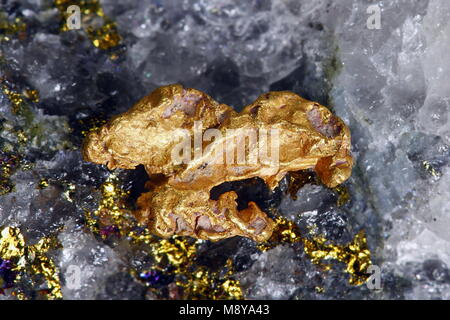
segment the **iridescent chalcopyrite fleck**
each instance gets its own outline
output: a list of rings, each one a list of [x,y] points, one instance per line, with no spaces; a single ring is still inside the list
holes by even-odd
[[[137,202],[138,210],[134,213],[141,222],[147,224],[152,233],[162,237],[169,237],[175,234],[203,239],[216,240],[237,236],[248,237],[256,241],[264,241],[270,238],[275,224],[254,202],[249,202],[247,208],[238,211],[236,200],[238,196],[234,191],[225,192],[216,200],[210,199],[210,189],[225,182],[260,177],[271,189],[275,188],[288,172],[311,169],[315,171],[322,183],[330,187],[335,187],[345,181],[350,175],[353,162],[350,152],[350,132],[346,125],[326,108],[317,103],[306,100],[291,92],[270,92],[262,95],[239,113],[229,106],[217,102],[204,93],[194,89],[186,89],[179,85],[169,85],[157,89],[142,99],[128,111],[115,117],[96,131],[87,135],[83,148],[83,155],[85,160],[115,168],[133,169],[140,165],[144,166],[150,178],[147,186],[150,191],[141,195]],[[239,163],[209,160],[227,157],[229,148],[243,143],[247,157],[271,143],[274,138],[260,139],[250,148],[245,139],[240,141],[240,135],[228,132],[241,132],[240,129],[252,129],[260,133],[276,129],[278,145],[277,163],[259,161]],[[196,155],[191,161],[179,163],[173,161],[173,152],[185,138],[185,132],[191,132],[194,139],[200,129],[202,152],[198,153],[195,141],[188,151]],[[205,134],[211,129],[217,130],[213,138]]]

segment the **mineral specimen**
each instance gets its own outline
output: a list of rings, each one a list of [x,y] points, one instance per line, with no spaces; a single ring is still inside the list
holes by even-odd
[[[128,111],[116,117],[97,131],[91,132],[86,138],[83,149],[84,160],[106,165],[111,169],[118,168],[133,169],[143,164],[153,183],[153,190],[142,195],[138,200],[137,216],[142,223],[147,223],[152,231],[159,236],[168,237],[174,234],[187,235],[202,239],[219,240],[237,235],[249,237],[257,241],[267,240],[272,233],[273,221],[253,202],[249,202],[247,208],[239,211],[236,202],[237,194],[233,191],[222,194],[217,201],[210,199],[210,189],[225,182],[261,177],[272,190],[288,172],[309,169],[313,169],[327,186],[334,187],[343,182],[351,175],[352,159],[350,152],[350,132],[343,122],[320,104],[306,100],[291,92],[268,92],[238,113],[228,106],[217,102],[207,95],[195,89],[185,89],[180,85],[170,85],[159,88],[141,100]]]
[[[0,254],[0,299],[62,298],[67,299],[280,299],[450,299],[450,98],[448,49],[450,42],[450,2],[446,0],[282,0],[223,1],[219,0],[54,0],[2,0],[0,12],[0,230],[16,230],[16,240],[23,235],[25,256]],[[234,181],[212,188],[210,199],[217,201],[224,190],[237,192],[240,211],[252,199],[265,212],[274,215],[275,228],[268,243],[256,243],[247,237],[235,237],[216,242],[202,241],[183,236],[164,239],[150,235],[148,229],[136,226],[131,211],[147,177],[142,166],[135,170],[117,170],[111,174],[105,167],[82,161],[79,149],[82,138],[112,116],[127,111],[138,97],[142,97],[155,88],[175,82],[204,91],[222,103],[239,108],[253,102],[261,92],[288,90],[333,109],[352,131],[353,173],[340,190],[319,185],[313,171],[291,172],[273,193],[256,185]],[[371,290],[365,285],[357,285],[365,275],[368,260],[380,268],[381,290]],[[67,7],[78,4],[81,15],[81,30],[67,29]],[[373,15],[367,12],[379,6],[381,19],[380,29],[367,28],[367,22]],[[44,238],[60,243],[47,251],[46,246],[35,246]],[[54,267],[48,269],[44,261],[53,261]],[[233,267],[228,275],[227,260]],[[366,242],[359,235],[364,229]]]

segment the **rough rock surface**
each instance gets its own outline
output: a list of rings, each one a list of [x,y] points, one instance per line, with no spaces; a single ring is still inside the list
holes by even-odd
[[[289,90],[329,107],[350,126],[355,164],[352,176],[346,183],[350,199],[339,206],[336,192],[310,182],[298,191],[295,199],[282,187],[269,197],[259,200],[258,206],[273,208],[304,230],[313,230],[334,243],[349,243],[359,230],[365,229],[373,263],[381,268],[381,290],[371,290],[365,285],[351,286],[341,263],[332,261],[328,271],[311,262],[301,243],[287,244],[262,252],[248,239],[236,238],[214,243],[200,243],[195,263],[215,272],[219,264],[231,259],[245,298],[314,298],[450,299],[450,234],[449,230],[450,136],[449,116],[450,100],[448,49],[450,42],[450,3],[446,0],[337,1],[271,0],[231,1],[155,0],[99,1],[105,13],[116,25],[121,38],[120,44],[107,50],[99,49],[84,30],[61,31],[64,21],[52,0],[3,1],[0,10],[0,157],[1,164],[0,227],[18,227],[29,245],[44,237],[56,237],[61,246],[49,253],[57,268],[64,299],[105,298],[115,299],[156,298],[152,286],[165,295],[176,299],[178,293],[171,289],[172,277],[146,272],[145,282],[139,273],[153,268],[156,262],[144,247],[135,247],[121,237],[104,239],[92,234],[85,211],[95,211],[101,201],[101,186],[110,175],[106,168],[82,161],[79,149],[85,132],[93,119],[103,120],[126,110],[156,87],[177,82],[206,92],[216,100],[234,106],[245,106],[263,92],[274,90]],[[117,173],[123,186],[135,199],[141,191],[138,182],[143,171]],[[8,286],[11,270],[2,259],[0,268],[2,299],[17,298]],[[381,29],[367,28],[368,8],[375,5],[381,10]],[[240,194],[254,197],[269,192],[257,184],[247,190],[243,186]],[[42,287],[29,287],[25,275],[18,284],[29,295]],[[73,265],[82,270],[75,287]],[[39,100],[34,99],[30,90],[39,91]]]

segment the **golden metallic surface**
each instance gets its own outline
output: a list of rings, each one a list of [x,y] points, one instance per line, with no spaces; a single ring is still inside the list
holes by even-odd
[[[367,242],[364,231],[361,231],[354,237],[353,241],[346,245],[337,245],[329,243],[324,237],[316,237],[312,240],[305,239],[303,240],[305,252],[311,257],[313,263],[318,263],[322,261],[332,259],[337,260],[346,264],[346,269],[345,271],[351,275],[348,283],[355,285],[362,285],[367,281],[368,277],[366,273],[367,269],[371,264],[370,255],[371,257],[370,251],[367,246]]]
[[[62,26],[62,31],[69,31],[65,20],[70,16],[67,12],[67,8],[72,5],[76,5],[80,8],[81,22],[81,27],[87,34],[90,40],[94,46],[102,50],[108,50],[121,45],[122,39],[117,29],[115,22],[108,18],[105,14],[102,8],[99,0],[54,0],[54,4],[64,18]],[[118,57],[115,55],[111,55],[112,60]]]
[[[30,104],[35,103],[39,101],[39,91],[30,89],[19,90],[12,85],[4,78],[0,78],[0,86],[3,93],[7,97],[11,104],[11,110],[15,115],[19,116],[24,120],[26,125],[22,129],[23,137],[17,137],[23,140],[23,139],[28,140],[27,134],[31,131],[31,125],[33,120],[33,116]]]
[[[139,198],[137,203],[140,209],[137,213],[140,221],[147,222],[152,233],[162,237],[169,237],[173,235],[193,236],[199,239],[210,240],[218,240],[234,236],[243,236],[251,238],[257,241],[263,241],[272,235],[273,221],[251,201],[247,209],[237,211],[237,194],[233,191],[222,194],[217,201],[210,199],[209,190],[178,190],[166,184],[144,194]]]
[[[62,299],[61,285],[60,284],[59,274],[55,264],[52,259],[48,258],[46,254],[49,250],[55,248],[59,246],[55,238],[42,238],[37,244],[32,246],[28,246],[28,250],[29,260],[31,261],[30,265],[32,273],[37,275],[42,274],[47,283],[48,291],[46,294],[47,298],[52,299]]]
[[[435,178],[438,178],[443,174],[440,172],[432,166],[430,162],[425,160],[426,161],[422,161],[422,165],[425,171],[429,174]]]
[[[27,27],[21,18],[17,17],[13,21],[9,21],[7,13],[0,11],[0,42],[7,41],[11,40],[13,36],[18,36],[20,40],[26,36],[26,31]]]
[[[229,299],[239,300],[243,299],[243,294],[242,290],[240,286],[240,282],[237,280],[229,279],[224,281],[221,285],[221,287],[226,294],[231,298]]]
[[[24,96],[18,92],[12,90],[5,85],[4,84],[2,88],[3,93],[7,96],[10,101],[12,105],[12,109],[13,113],[17,114],[20,113],[21,109],[25,102],[24,100]]]
[[[131,211],[126,205],[125,201],[129,193],[120,188],[118,184],[118,179],[115,174],[111,174],[104,183],[100,186],[101,198],[97,209],[93,212],[85,211],[85,217],[87,226],[94,232],[100,234],[102,238],[106,238],[108,234],[102,234],[101,230],[106,227],[113,227],[117,229],[118,233],[122,236],[126,236],[135,237],[132,232],[135,222],[130,219]]]
[[[49,182],[48,179],[44,179],[44,178],[40,180],[38,185],[38,189],[44,189],[48,187],[49,186]]]
[[[7,227],[1,231],[0,246],[0,257],[5,260],[9,260],[15,257],[22,257],[24,254],[25,242],[23,237],[19,230],[15,228],[11,228]]]
[[[230,107],[216,102],[209,96],[195,89],[185,89],[180,85],[170,85],[157,89],[141,100],[128,111],[114,118],[97,132],[92,133],[87,137],[83,152],[85,160],[106,165],[111,169],[118,168],[133,169],[138,165],[144,165],[149,175],[162,174],[169,176],[169,183],[177,188],[200,190],[218,185],[224,182],[259,177],[265,180],[273,189],[287,172],[308,169],[315,169],[324,184],[332,188],[347,179],[351,173],[352,159],[350,152],[350,131],[341,120],[331,114],[329,110],[319,104],[305,100],[292,92],[271,92],[263,95],[238,114]],[[201,121],[204,133],[207,129],[214,128],[224,132],[231,129],[254,129],[261,130],[271,128],[280,128],[279,167],[267,166],[260,164],[240,166],[227,163],[213,164],[213,169],[204,163],[204,159],[210,159],[215,145],[231,143],[230,138],[224,134],[223,138],[206,145],[204,154],[184,166],[174,164],[171,157],[173,150],[184,138],[179,129],[184,129],[194,132],[194,121]],[[209,151],[205,150],[210,145]]]
[[[302,237],[301,237],[299,228],[294,222],[278,216],[275,220],[274,229],[272,234],[270,238],[266,241],[258,244],[258,248],[262,251],[266,251],[271,249],[279,245],[284,244],[290,244],[302,241]]]
[[[17,154],[9,153],[1,153],[0,156],[0,196],[8,193],[14,191],[14,186],[10,178],[17,169],[21,164],[21,158]]]
[[[349,202],[351,197],[350,194],[350,193],[347,187],[343,185],[341,185],[334,188],[333,189],[337,194],[338,195],[337,204],[338,206],[342,206]]]
[[[201,239],[217,240],[238,235],[249,237],[257,241],[264,241],[270,237],[274,223],[251,201],[246,209],[238,211],[236,201],[237,195],[233,192],[224,193],[218,200],[209,200],[210,189],[225,182],[261,177],[272,190],[288,172],[311,169],[315,171],[323,183],[330,187],[334,187],[343,182],[350,176],[353,161],[350,152],[350,132],[343,122],[322,105],[306,100],[291,92],[270,92],[261,96],[254,102],[238,113],[228,106],[217,102],[204,93],[194,89],[186,89],[179,85],[170,85],[157,89],[141,100],[128,111],[112,119],[98,130],[90,133],[85,140],[83,148],[84,160],[106,165],[111,169],[117,168],[132,169],[142,164],[150,176],[159,178],[152,191],[141,196],[138,201],[139,210],[135,213],[141,222],[147,223],[152,232],[163,237],[179,234],[192,236]],[[278,130],[278,163],[251,162],[237,163],[228,161],[228,148],[239,143],[240,135],[243,129],[264,132],[273,129]],[[185,141],[187,131],[195,141],[198,131],[203,139],[198,147],[190,145],[189,150],[194,157],[186,163],[173,162],[173,150]],[[254,148],[247,147],[244,138],[245,160],[249,159],[259,150],[268,148],[275,138],[271,137],[253,144]],[[205,142],[207,129],[215,129],[218,135]]]
[[[128,239],[133,245],[138,246],[142,245],[155,260],[152,270],[157,270],[162,273],[174,275],[175,279],[171,286],[170,299],[243,299],[239,281],[233,278],[233,269],[231,259],[217,271],[211,271],[199,266],[196,261],[199,246],[203,240],[196,240],[189,237],[173,236],[167,239],[156,238],[147,228],[139,228],[125,201],[129,193],[120,187],[120,179],[112,173],[100,188],[101,197],[98,209],[93,212],[85,211],[86,224],[91,231],[105,239],[108,237],[101,232],[104,227],[113,226],[118,228],[120,236]],[[160,289],[149,288],[155,296],[162,297]],[[132,275],[137,276],[136,272],[132,270]]]
[[[58,271],[52,259],[47,256],[49,250],[57,248],[59,245],[56,238],[43,238],[37,243],[33,245],[27,245],[19,229],[14,227],[4,227],[0,233],[0,258],[4,260],[8,260],[12,262],[14,266],[13,271],[18,272],[18,278],[23,273],[27,273],[34,276],[41,276],[45,279],[47,290],[40,291],[44,298],[51,299],[61,299],[62,295]],[[21,299],[31,298],[19,289],[13,291],[14,295]],[[38,277],[36,277],[36,281],[40,281]],[[39,282],[36,286],[40,286]]]
[[[163,259],[167,259],[170,264],[176,267],[179,267],[188,264],[195,256],[197,249],[196,247],[197,243],[190,243],[186,242],[182,237],[175,236],[170,239],[164,239],[158,242],[157,245],[152,246],[152,252],[157,262],[160,263]]]
[[[371,254],[368,248],[365,234],[363,230],[358,233],[351,242],[345,245],[337,245],[332,243],[322,236],[314,235],[309,238],[302,236],[299,228],[295,223],[284,218],[278,217],[275,221],[275,226],[274,231],[271,237],[267,242],[259,244],[258,248],[263,251],[269,250],[280,244],[290,244],[298,242],[302,242],[304,247],[304,251],[310,258],[313,263],[321,265],[326,270],[330,270],[330,265],[323,263],[328,260],[336,260],[346,264],[345,272],[350,274],[349,283],[353,285],[361,285],[365,283],[370,275],[365,272],[371,264]]]
[[[81,118],[78,122],[81,127],[85,129],[81,131],[81,136],[86,137],[89,133],[97,131],[100,127],[106,123],[106,120],[92,117],[94,118],[82,119]]]
[[[316,286],[315,289],[316,292],[320,294],[325,292],[325,289],[322,287]]]
[[[216,272],[213,272],[203,267],[196,266],[194,271],[188,277],[188,281],[177,281],[176,284],[183,289],[185,298],[190,299],[226,300],[239,300],[243,299],[243,294],[239,280],[233,279],[233,274],[234,272],[231,259],[230,261],[229,259],[223,269]]]
[[[36,103],[40,101],[39,91],[37,90],[31,89],[27,89],[29,90],[25,90],[24,95],[31,101]]]

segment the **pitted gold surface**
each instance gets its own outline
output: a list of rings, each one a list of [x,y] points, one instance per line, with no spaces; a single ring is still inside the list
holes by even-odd
[[[144,194],[138,199],[138,206],[142,209],[138,211],[140,221],[150,222],[149,227],[151,232],[164,237],[168,237],[174,234],[185,236],[194,236],[199,239],[218,240],[234,236],[243,236],[251,238],[257,241],[263,241],[270,237],[273,227],[273,222],[254,202],[250,202],[245,210],[238,211],[236,202],[237,194],[233,191],[222,194],[217,201],[210,199],[209,190],[178,190],[166,184]]]
[[[207,95],[195,89],[185,89],[180,85],[170,85],[157,89],[141,100],[128,111],[114,118],[98,130],[89,134],[84,142],[83,153],[85,160],[106,165],[111,169],[118,168],[132,169],[143,164],[150,177],[160,177],[152,191],[139,197],[137,216],[157,235],[168,237],[174,234],[187,235],[202,239],[216,240],[241,235],[262,242],[270,237],[274,222],[251,201],[246,209],[238,211],[236,201],[237,195],[233,191],[222,194],[218,200],[210,200],[210,189],[225,182],[260,177],[273,189],[288,172],[309,169],[314,170],[326,186],[334,187],[343,182],[350,176],[352,164],[350,152],[350,132],[343,122],[322,105],[306,100],[291,92],[268,92],[238,113],[228,106],[217,102]],[[231,163],[225,160],[228,146],[239,143],[239,133],[229,134],[233,129],[236,133],[243,129],[255,130],[259,133],[273,129],[278,130],[279,146],[277,164],[259,162],[251,163]],[[202,138],[199,153],[194,143],[189,147],[193,159],[186,163],[173,162],[173,150],[182,143],[187,131],[193,139],[199,130]],[[253,148],[245,147],[246,159],[259,150],[273,142],[273,137],[257,141]],[[219,135],[207,140],[204,135],[207,129],[215,129]],[[222,161],[210,161],[222,157]]]

